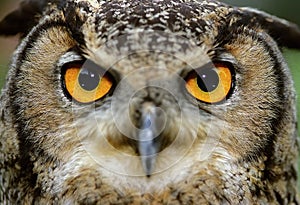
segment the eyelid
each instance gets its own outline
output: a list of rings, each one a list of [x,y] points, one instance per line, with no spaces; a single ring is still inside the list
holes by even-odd
[[[225,64],[230,65],[231,68],[235,70],[238,68],[237,65],[238,64],[236,58],[230,53],[224,49],[218,49],[214,52],[216,52],[215,56],[212,58],[212,62],[215,63],[221,62],[222,63],[227,63]]]
[[[69,51],[62,55],[59,59],[57,63],[57,67],[60,68],[61,68],[68,63],[83,61],[85,60],[85,58],[81,56],[81,55],[76,52],[72,50],[70,51]]]

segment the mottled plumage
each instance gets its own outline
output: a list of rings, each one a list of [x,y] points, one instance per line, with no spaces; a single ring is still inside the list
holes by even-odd
[[[300,48],[300,30],[296,25],[254,9],[233,7],[216,1],[176,0],[113,0],[109,1],[91,0],[25,0],[19,8],[0,22],[0,35],[21,34],[21,42],[14,54],[7,80],[0,99],[0,203],[5,204],[299,204],[297,193],[297,167],[298,151],[296,126],[295,93],[289,69],[278,46]]]

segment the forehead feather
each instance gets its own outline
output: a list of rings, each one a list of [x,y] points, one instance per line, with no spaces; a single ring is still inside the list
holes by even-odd
[[[164,31],[170,30],[172,32],[186,31],[187,29],[192,30],[196,34],[202,34],[207,28],[205,27],[212,27],[212,24],[218,26],[225,18],[228,14],[231,8],[226,5],[212,1],[188,1],[184,2],[179,0],[152,1],[148,0],[141,1],[137,0],[132,0],[128,1],[124,0],[99,1],[93,0],[85,1],[79,0],[75,0],[77,6],[75,7],[73,1],[66,4],[73,7],[74,9],[67,8],[69,16],[73,9],[73,14],[79,16],[79,18],[72,18],[72,20],[77,19],[93,21],[96,31],[103,33],[107,31],[110,28],[117,28],[124,31],[129,28],[138,27],[146,27],[149,29]]]

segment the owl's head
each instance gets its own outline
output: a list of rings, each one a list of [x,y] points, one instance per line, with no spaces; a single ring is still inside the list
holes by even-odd
[[[21,34],[22,40],[14,55],[7,84],[3,92],[2,103],[6,110],[2,117],[13,124],[16,134],[15,138],[22,167],[33,175],[30,180],[43,194],[53,196],[67,196],[70,190],[77,194],[93,192],[98,189],[95,180],[120,194],[163,193],[168,186],[169,192],[178,186],[201,191],[201,187],[213,187],[228,182],[239,187],[243,184],[254,184],[261,189],[270,189],[262,181],[266,179],[273,185],[285,179],[285,189],[295,183],[295,166],[297,158],[295,104],[295,95],[289,70],[278,46],[300,48],[300,30],[296,25],[260,11],[248,8],[238,8],[214,1],[192,1],[170,0],[165,1],[113,0],[109,1],[91,0],[55,0],[41,1],[29,0],[23,2],[19,9],[7,16],[0,24],[0,34],[5,35]],[[242,176],[240,181],[236,180],[237,175]],[[209,180],[215,181],[215,185],[211,185]],[[224,185],[223,191],[229,188]]]

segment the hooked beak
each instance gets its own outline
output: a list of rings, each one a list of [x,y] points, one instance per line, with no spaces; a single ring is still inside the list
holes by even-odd
[[[138,132],[138,150],[140,155],[143,168],[147,177],[150,177],[155,167],[156,160],[157,154],[161,148],[161,139],[160,135],[163,122],[162,115],[158,113],[158,108],[153,104],[149,102],[143,104],[140,122],[140,129]]]

